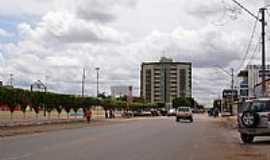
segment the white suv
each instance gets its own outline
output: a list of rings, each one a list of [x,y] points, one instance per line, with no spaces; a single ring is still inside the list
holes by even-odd
[[[179,122],[181,118],[182,119],[186,119],[191,121],[189,122],[193,122],[193,117],[191,107],[178,107],[176,113],[176,121]]]
[[[244,143],[252,143],[255,136],[270,136],[270,98],[258,98],[260,99],[248,100],[238,107],[238,125],[241,138]]]

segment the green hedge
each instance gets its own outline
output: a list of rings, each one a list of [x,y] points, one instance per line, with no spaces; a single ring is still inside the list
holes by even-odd
[[[27,90],[19,89],[12,89],[0,87],[0,106],[4,104],[8,106],[12,113],[18,105],[24,113],[29,105],[37,114],[42,109],[50,113],[52,110],[56,110],[60,114],[64,109],[68,114],[72,110],[76,113],[79,109],[88,110],[91,106],[95,106],[100,105],[106,110],[112,109],[123,110],[134,110],[143,109],[158,108],[158,104],[148,103],[129,103],[129,104],[125,101],[117,99],[109,98],[105,98],[101,99],[93,97],[85,97],[70,95],[59,94],[48,92],[32,92]]]
[[[96,105],[100,105],[100,100],[96,98],[90,97],[84,97],[69,95],[59,94],[47,92],[32,92],[27,90],[17,89],[12,89],[1,87],[0,90],[0,104],[8,106],[11,112],[14,112],[15,109],[18,105],[24,113],[25,111],[27,106],[29,106],[34,109],[34,110],[37,114],[41,108],[46,109],[47,112],[52,112],[50,111],[55,110],[59,113],[61,113],[62,109],[64,109],[68,112],[70,112],[72,108],[76,113],[80,108],[84,109],[88,109],[92,106]]]

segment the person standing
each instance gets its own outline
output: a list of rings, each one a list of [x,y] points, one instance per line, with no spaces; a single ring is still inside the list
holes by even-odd
[[[90,123],[92,115],[92,113],[91,109],[90,109],[86,111],[86,118],[88,123]]]

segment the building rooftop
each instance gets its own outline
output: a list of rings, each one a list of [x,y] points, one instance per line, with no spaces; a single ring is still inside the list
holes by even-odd
[[[161,57],[159,62],[143,62],[142,65],[148,65],[163,64],[179,64],[188,65],[192,65],[192,63],[190,62],[174,62],[172,58],[162,57]]]
[[[248,77],[248,70],[242,70],[238,73],[238,77]]]

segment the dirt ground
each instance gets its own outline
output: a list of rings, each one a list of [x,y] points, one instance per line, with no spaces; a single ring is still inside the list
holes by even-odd
[[[133,119],[126,119],[118,118],[116,119],[108,119],[110,120],[103,119],[93,120],[89,123],[88,123],[83,119],[67,121],[55,123],[46,124],[36,125],[21,126],[9,127],[0,127],[0,137],[14,136],[18,135],[31,134],[46,132],[59,130],[68,129],[80,128],[87,127],[94,127],[103,125],[107,125],[117,123],[122,123],[129,120],[135,120]]]

